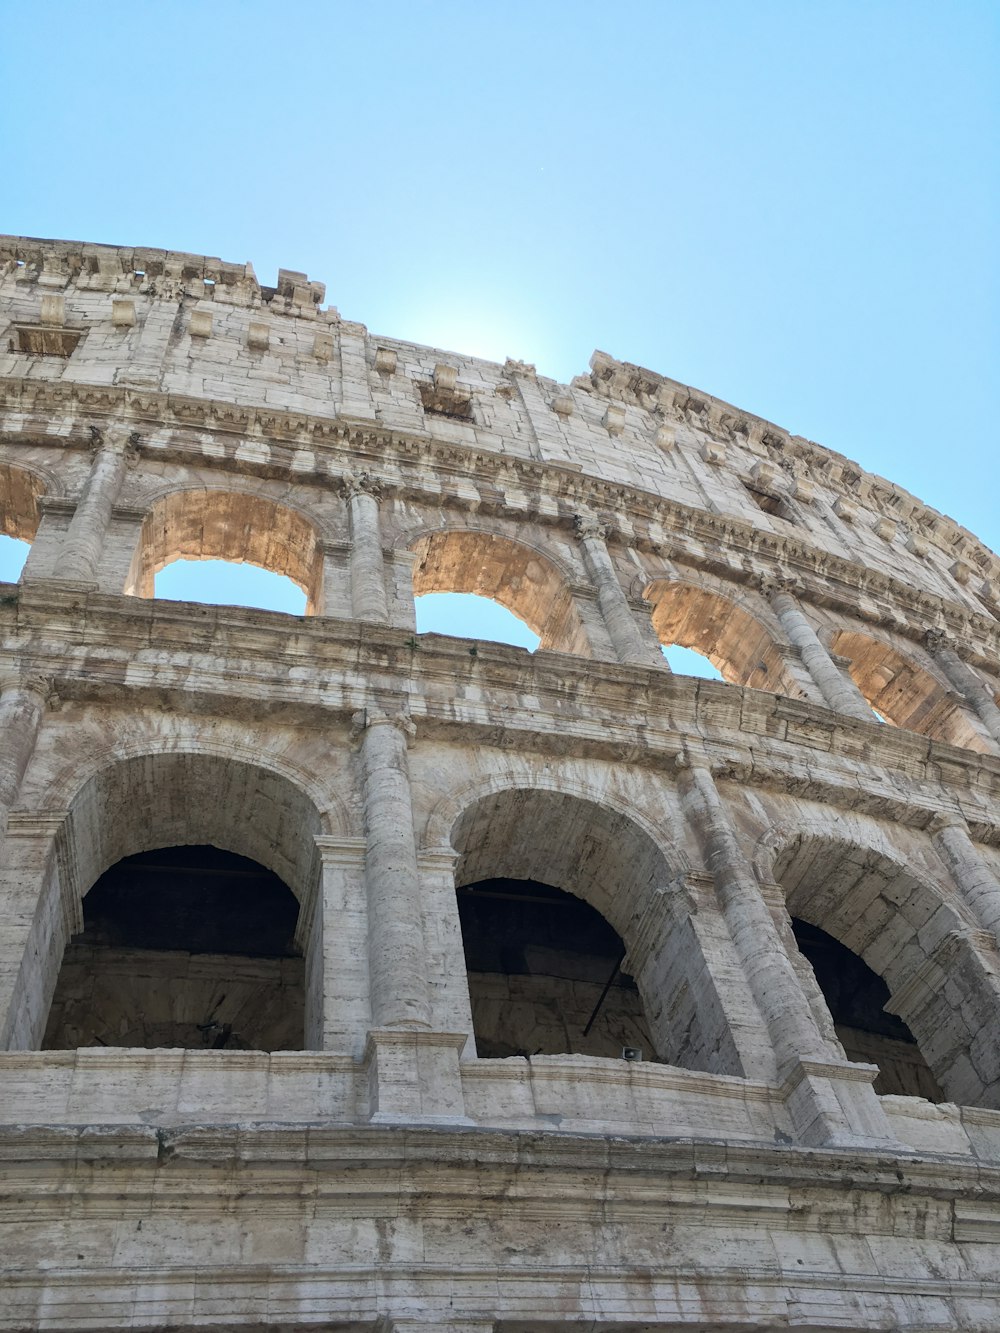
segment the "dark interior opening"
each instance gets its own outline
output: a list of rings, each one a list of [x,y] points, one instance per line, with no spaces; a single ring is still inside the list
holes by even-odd
[[[878,1064],[880,1073],[873,1086],[877,1093],[922,1097],[935,1102],[943,1101],[944,1097],[909,1028],[901,1018],[884,1010],[891,996],[886,982],[856,954],[820,928],[797,918],[792,918],[792,928],[800,951],[812,967],[848,1059],[858,1062]]]
[[[294,938],[299,906],[295,896],[277,875],[252,860],[212,846],[180,846],[129,856],[107,870],[84,898],[84,930],[72,939],[65,952],[43,1044],[48,1049],[106,1046],[279,1050],[302,1048],[304,1024],[303,959]]]
[[[586,902],[556,888],[533,881],[504,879],[484,880],[457,890],[478,1055],[482,1058],[566,1053],[620,1058],[625,1048],[640,1049],[647,1060],[655,1057],[638,990],[622,968],[626,950],[620,937],[602,916]]]

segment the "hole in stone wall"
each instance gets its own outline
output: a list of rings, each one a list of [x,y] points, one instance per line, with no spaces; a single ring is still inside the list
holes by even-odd
[[[538,647],[540,639],[523,620],[492,599],[473,594],[455,593],[431,593],[415,598],[416,624],[419,633],[433,633],[518,646],[533,651]]]
[[[83,1046],[160,1048],[281,1050],[302,1048],[304,1020],[304,963],[294,938],[299,902],[280,878],[253,860],[207,845],[164,848],[127,857],[104,872],[84,898],[84,929],[65,950],[43,1044],[46,1049],[73,1049]]]
[[[306,614],[307,594],[289,578],[251,564],[216,560],[176,560],[159,571],[154,578],[154,596],[159,599],[245,607],[277,611],[299,616]]]
[[[852,951],[822,929],[797,918],[792,918],[792,926],[798,948],[812,967],[848,1059],[856,1062],[878,1064],[880,1073],[873,1086],[877,1093],[921,1097],[934,1102],[944,1101],[944,1095],[923,1056],[911,1031],[903,1020],[884,1009],[891,995],[885,981]]]
[[[779,517],[788,522],[797,522],[797,516],[790,503],[782,496],[774,492],[766,491],[744,483],[745,488],[750,497],[761,511],[771,516]]]
[[[501,878],[482,881],[457,890],[478,1054],[482,1059],[557,1053],[620,1058],[624,1047],[641,1047],[647,1060],[655,1057],[636,982],[621,969],[626,950],[620,937],[597,910],[573,895],[537,882]]]

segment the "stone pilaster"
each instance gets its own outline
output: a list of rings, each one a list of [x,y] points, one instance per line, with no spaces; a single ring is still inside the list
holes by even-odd
[[[1000,710],[989,690],[972,667],[963,660],[941,630],[934,629],[927,632],[925,640],[930,651],[952,686],[970,708],[975,712],[994,741],[1000,743]]]
[[[466,1059],[476,1056],[473,1020],[462,933],[455,884],[455,870],[458,854],[450,847],[437,849],[421,851],[418,856],[425,941],[427,955],[429,996],[433,1026],[437,1029],[452,1032],[466,1032],[469,1037],[463,1052]]]
[[[841,713],[869,722],[875,720],[872,710],[851,678],[839,669],[788,589],[775,582],[764,581],[763,590],[776,614],[788,639],[797,651],[806,669],[829,707]]]
[[[608,526],[592,515],[577,514],[574,521],[583,552],[586,566],[597,593],[599,607],[618,660],[624,663],[648,666],[663,666],[662,655],[643,640],[635,620],[634,614],[619,580],[607,547]]]
[[[322,580],[321,615],[346,619],[352,618],[352,607],[350,558],[351,548],[348,542],[325,542],[322,547]]]
[[[90,472],[72,518],[55,565],[54,576],[60,579],[81,583],[96,583],[98,567],[114,509],[120,495],[129,463],[134,459],[139,435],[127,433],[121,426],[111,426],[103,430],[92,427],[95,450]]]
[[[350,567],[351,603],[354,619],[383,624],[389,621],[385,582],[385,569],[379,509],[381,486],[365,473],[349,479],[346,484],[348,502],[351,540]]]
[[[430,1020],[418,869],[406,753],[408,735],[415,731],[412,722],[401,714],[391,717],[371,707],[355,716],[355,729],[361,733],[360,762],[366,845],[365,880],[369,919],[369,958],[372,1022],[378,1028],[429,1028]]]
[[[980,927],[991,934],[1000,946],[1000,884],[972,841],[966,822],[958,813],[946,813],[936,817],[930,826],[933,842],[960,894],[975,916]]]
[[[363,1057],[367,1032],[372,1027],[369,995],[368,916],[365,895],[365,839],[322,835],[315,838],[321,861],[321,885],[307,946],[307,1019],[311,1048]]]
[[[702,849],[707,868],[712,875],[727,924],[757,1008],[766,1025],[775,1054],[778,1075],[798,1137],[805,1143],[845,1146],[870,1146],[892,1142],[893,1135],[870,1084],[877,1075],[877,1067],[847,1063],[841,1051],[825,1040],[818,1026],[772,915],[762,895],[751,865],[743,852],[706,758],[691,750],[682,761],[678,785],[684,813]]]
[[[32,755],[47,704],[55,697],[51,678],[38,674],[12,672],[0,680],[0,849],[3,844],[9,813],[17,799],[22,779]]]

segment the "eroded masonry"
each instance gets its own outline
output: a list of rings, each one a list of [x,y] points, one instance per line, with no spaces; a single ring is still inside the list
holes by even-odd
[[[18,583],[0,584],[0,1332],[195,1329],[224,1333],[650,1333],[654,1330],[996,1330],[1000,1314],[1000,560],[956,523],[843,457],[659,374],[595,353],[589,372],[562,386],[515,360],[499,365],[373,335],[325,304],[324,286],[292,271],[261,287],[251,267],[169,252],[7,238],[0,245],[0,528],[31,547]],[[157,600],[154,579],[177,559],[244,561],[289,577],[306,595],[305,615]],[[541,636],[536,651],[415,631],[414,597],[447,590],[494,598]],[[723,682],[672,674],[661,648],[676,643],[709,657]]]

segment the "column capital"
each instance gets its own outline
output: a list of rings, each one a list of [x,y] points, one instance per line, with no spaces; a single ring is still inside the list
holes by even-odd
[[[390,713],[377,706],[367,706],[353,713],[351,720],[351,736],[356,737],[373,728],[380,726],[389,726],[399,731],[406,738],[415,736],[417,728],[407,710],[403,709]]]
[[[367,495],[376,500],[381,498],[385,490],[385,483],[371,473],[365,472],[352,473],[344,474],[340,480],[339,484],[345,496],[349,501],[357,496]]]
[[[955,828],[969,836],[968,824],[965,819],[958,811],[942,811],[935,814],[927,825],[928,832],[932,835],[936,834],[948,828]]]
[[[576,532],[582,539],[595,538],[606,541],[614,530],[613,525],[594,514],[585,512],[581,512],[574,515],[573,521]]]
[[[363,866],[366,846],[366,840],[362,837],[355,837],[332,835],[315,835],[314,841],[324,865]]]
[[[937,627],[930,627],[924,633],[923,637],[925,645],[933,652],[943,648],[953,648],[944,629]]]
[[[0,694],[18,690],[36,695],[46,705],[56,705],[60,699],[56,691],[54,677],[43,672],[35,670],[13,667],[0,672]]]
[[[127,464],[131,465],[138,460],[141,434],[118,423],[102,426],[95,424],[90,424],[90,451],[95,454],[103,450],[123,454]]]

